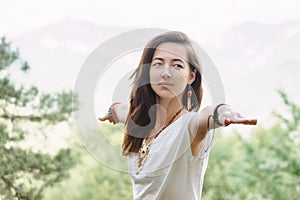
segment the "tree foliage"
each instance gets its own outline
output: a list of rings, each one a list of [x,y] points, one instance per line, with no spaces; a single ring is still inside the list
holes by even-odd
[[[111,168],[106,164],[105,166],[103,163],[105,161],[98,161],[93,158],[87,151],[82,148],[78,140],[78,145],[73,147],[73,151],[80,152],[80,162],[75,168],[71,170],[71,178],[64,181],[52,189],[53,188],[48,189],[45,196],[45,200],[59,199],[72,200],[87,200],[85,199],[94,200],[116,200],[120,199],[124,200],[128,200],[132,199],[132,184],[129,176],[127,172],[122,172],[118,170]],[[120,141],[122,134],[118,128],[114,126],[108,125],[104,123],[102,126],[110,136],[107,135],[112,143],[113,138],[116,139],[114,142]],[[113,152],[106,151],[105,154],[113,160],[115,156]]]
[[[280,200],[284,199],[293,200],[299,199],[300,193],[300,133],[299,129],[300,111],[298,106],[290,101],[285,93],[281,91],[279,93],[287,109],[287,113],[274,113],[278,120],[278,122],[269,128],[260,127],[256,128],[250,133],[249,137],[241,137],[242,133],[237,132],[227,135],[222,135],[213,149],[211,153],[207,171],[205,176],[202,200]],[[82,150],[81,155],[81,163],[75,168],[72,171],[71,179],[65,181],[53,189],[47,190],[46,200],[51,199],[81,200],[90,199],[94,200],[111,199],[121,199],[128,200],[132,199],[132,187],[129,175],[106,167],[94,160]],[[119,137],[123,136],[121,132],[117,132],[115,126],[109,126],[110,130],[111,138]]]
[[[245,139],[240,135],[243,133],[236,133],[226,138],[222,138],[215,147],[210,158],[208,169],[205,180],[203,199],[251,199],[278,200],[285,199],[294,200],[299,199],[300,193],[300,130],[299,124],[300,120],[300,109],[295,103],[291,102],[283,91],[278,91],[288,111],[287,114],[274,113],[279,122],[270,128],[260,128],[251,133],[250,138]]]
[[[11,45],[5,38],[1,38],[0,47],[0,156],[0,198],[9,199],[42,199],[44,189],[64,179],[68,175],[68,171],[75,163],[75,158],[70,149],[62,149],[53,154],[46,153],[33,147],[26,147],[29,137],[33,134],[43,134],[46,127],[53,126],[59,123],[68,121],[72,111],[71,103],[72,91],[65,91],[54,94],[41,93],[38,88],[34,86],[28,87],[24,85],[18,86],[11,77],[12,75],[9,69],[12,65],[19,65],[21,71],[26,72],[30,68],[27,62],[22,60],[18,50],[12,50]]]

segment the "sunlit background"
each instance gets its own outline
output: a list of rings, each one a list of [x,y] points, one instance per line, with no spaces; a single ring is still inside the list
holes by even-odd
[[[226,97],[226,102],[246,116],[257,117],[260,125],[269,126],[273,123],[272,111],[286,112],[276,90],[283,89],[293,101],[300,104],[299,78],[300,74],[300,0],[248,0],[240,1],[236,0],[186,1],[164,1],[160,0],[146,1],[118,1],[114,0],[108,1],[87,0],[83,1],[60,0],[44,1],[31,0],[23,1],[12,0],[8,1],[1,0],[0,5],[0,36],[4,36],[11,42],[13,47],[19,48],[22,59],[27,60],[32,69],[24,75],[17,70],[13,73],[13,77],[17,83],[36,85],[46,92],[54,92],[66,89],[73,89],[81,66],[93,50],[106,40],[122,32],[142,28],[159,28],[184,32],[204,49],[213,61],[222,79]],[[112,102],[112,90],[118,79],[137,66],[139,51],[119,59],[114,62],[111,69],[99,83],[102,87],[100,91],[95,91],[95,116],[102,116]],[[63,140],[71,134],[67,127],[56,127],[48,140],[48,149],[55,149],[68,144]],[[238,129],[243,132],[248,133],[253,127],[244,127],[240,128],[233,126],[227,130]]]
[[[20,48],[21,54],[30,64],[32,68],[28,74],[18,80],[25,82],[37,84],[42,88],[48,91],[55,91],[65,88],[73,88],[78,73],[81,66],[90,53],[105,40],[121,32],[138,28],[159,28],[182,31],[186,33],[206,51],[217,67],[223,80],[227,101],[243,112],[263,119],[267,119],[266,113],[277,107],[279,102],[274,101],[277,89],[285,88],[289,94],[294,96],[299,94],[295,87],[299,70],[297,66],[299,62],[297,52],[299,52],[300,2],[296,0],[277,1],[233,1],[152,1],[146,3],[142,1],[87,1],[83,2],[75,1],[12,1],[1,1],[0,24],[0,35],[4,36],[13,41],[13,45]],[[135,66],[138,62],[138,58],[125,61],[124,65]],[[97,115],[107,109],[99,108]],[[106,105],[111,102],[105,102]]]

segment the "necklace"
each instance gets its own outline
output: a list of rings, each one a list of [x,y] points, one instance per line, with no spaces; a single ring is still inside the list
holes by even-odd
[[[184,107],[180,108],[166,125],[160,129],[160,131],[153,136],[151,141],[147,144],[146,143],[146,139],[148,138],[144,138],[141,148],[140,148],[138,153],[138,157],[135,163],[136,165],[136,174],[139,174],[141,170],[142,170],[147,158],[148,152],[149,154],[151,144],[152,144],[157,137],[165,128],[171,124],[176,117],[180,114],[183,109],[183,108]]]

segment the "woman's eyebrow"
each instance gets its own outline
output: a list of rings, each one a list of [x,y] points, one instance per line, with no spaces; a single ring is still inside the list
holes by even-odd
[[[156,57],[152,59],[152,61],[157,60],[164,61],[164,59],[159,57]],[[184,61],[183,60],[179,58],[172,59],[173,63],[174,61],[178,61],[184,63]]]
[[[159,57],[156,57],[152,59],[152,61],[157,60],[164,61],[164,59]]]
[[[183,63],[185,62],[181,59],[177,58],[176,59],[172,59],[172,61],[178,61]]]

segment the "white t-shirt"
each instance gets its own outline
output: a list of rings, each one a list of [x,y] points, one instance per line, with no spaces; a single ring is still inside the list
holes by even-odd
[[[209,155],[209,149],[212,139],[212,134],[207,134],[201,149],[198,155],[192,156],[190,145],[190,136],[196,133],[190,133],[187,125],[189,121],[195,113],[187,113],[180,117],[161,132],[151,145],[151,148],[143,168],[139,174],[135,174],[137,154],[131,154],[128,161],[128,170],[133,182],[133,199],[149,199],[153,200],[157,199],[178,200],[200,200],[201,196],[204,176],[207,167]]]

